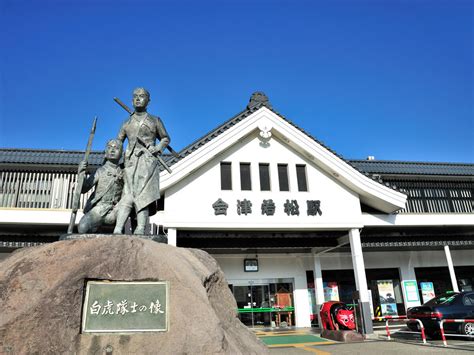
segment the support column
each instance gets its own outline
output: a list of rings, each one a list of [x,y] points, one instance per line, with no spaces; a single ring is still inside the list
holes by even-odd
[[[324,298],[324,294],[322,274],[321,260],[319,255],[313,253],[314,265],[314,281],[315,289],[316,307],[318,319],[318,325],[322,330],[322,323],[320,313],[320,309],[325,300]]]
[[[177,229],[175,228],[168,228],[167,233],[168,231],[168,245],[171,245],[176,246],[177,244]]]
[[[360,315],[362,320],[362,333],[367,334],[372,334],[373,332],[372,318],[371,317],[367,282],[364,262],[361,243],[360,234],[358,229],[351,229],[349,232],[349,239],[350,243],[352,260],[357,290],[359,293]]]
[[[311,312],[310,305],[308,297],[308,291],[307,287],[306,276],[295,276],[295,289],[293,293],[294,300],[295,314],[295,327],[311,327],[311,322],[310,318]]]
[[[412,261],[412,252],[409,252],[406,258],[400,259],[400,276],[402,283],[402,289],[405,295],[407,291],[405,287],[405,281],[415,281],[418,286],[418,282],[416,276],[416,275]],[[404,302],[405,310],[412,307],[421,306],[422,302],[419,298],[418,301],[409,301],[407,297],[404,297]]]
[[[451,280],[453,292],[459,292],[459,290],[456,276],[451,255],[449,246],[445,244],[444,248],[446,256],[447,262]]]

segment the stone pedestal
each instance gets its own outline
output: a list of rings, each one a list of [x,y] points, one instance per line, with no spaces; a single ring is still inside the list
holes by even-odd
[[[148,354],[240,354],[259,354],[267,352],[266,346],[237,319],[237,306],[222,272],[214,259],[201,250],[179,248],[141,238],[126,236],[106,236],[98,238],[65,240],[37,247],[21,249],[0,263],[0,302],[1,306],[0,323],[0,352],[25,353],[129,354],[133,353]],[[135,281],[169,281],[169,329],[164,332],[132,333],[81,333],[81,319],[85,286],[88,280]]]

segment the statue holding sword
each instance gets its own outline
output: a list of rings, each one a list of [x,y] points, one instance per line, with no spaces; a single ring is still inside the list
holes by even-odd
[[[128,142],[124,158],[124,191],[118,207],[117,218],[114,234],[122,234],[126,221],[134,208],[138,224],[133,234],[144,234],[149,217],[149,206],[160,198],[160,165],[170,172],[160,155],[170,142],[169,136],[160,118],[147,113],[147,107],[150,100],[150,93],[144,88],[134,89],[132,102],[135,110],[123,124],[116,139],[123,143],[127,138]],[[124,104],[120,103],[122,107],[126,107]]]

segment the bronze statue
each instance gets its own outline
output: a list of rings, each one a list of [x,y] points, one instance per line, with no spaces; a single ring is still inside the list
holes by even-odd
[[[127,137],[128,143],[124,159],[124,190],[119,206],[114,234],[122,234],[127,219],[134,208],[138,224],[133,234],[144,234],[149,217],[149,206],[160,198],[160,162],[164,161],[159,156],[168,145],[170,141],[168,134],[160,118],[147,113],[147,106],[150,100],[150,93],[145,88],[138,88],[134,90],[132,102],[135,110],[122,126],[117,138],[122,144]],[[157,146],[155,140],[159,140]]]
[[[105,162],[97,171],[86,179],[82,187],[82,193],[85,193],[95,186],[95,190],[88,200],[84,208],[84,215],[79,222],[78,229],[79,233],[96,233],[102,224],[115,224],[117,213],[117,206],[122,194],[123,186],[123,173],[119,163],[122,153],[122,142],[115,140],[111,140],[106,144],[105,157]],[[82,161],[79,166],[79,172],[85,172],[87,164],[86,161]]]

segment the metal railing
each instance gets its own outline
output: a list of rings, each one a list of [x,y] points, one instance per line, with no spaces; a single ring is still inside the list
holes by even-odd
[[[427,343],[426,340],[426,336],[424,326],[421,320],[417,319],[407,319],[407,316],[386,316],[382,317],[376,317],[372,319],[375,320],[381,321],[385,320],[385,327],[387,338],[388,341],[392,340],[390,330],[389,321],[402,321],[406,323],[410,322],[415,321],[419,324],[419,326],[421,334],[421,338],[424,345],[428,344]],[[405,331],[399,330],[395,332],[397,333],[401,333],[418,334],[418,332],[410,331]],[[392,328],[396,327],[396,325],[395,324]],[[374,328],[379,328],[376,326],[374,326]]]
[[[444,347],[448,345],[447,344],[446,336],[463,337],[474,338],[474,335],[460,334],[445,334],[444,329],[444,324],[447,323],[474,323],[474,319],[443,319],[440,323],[440,332]]]

